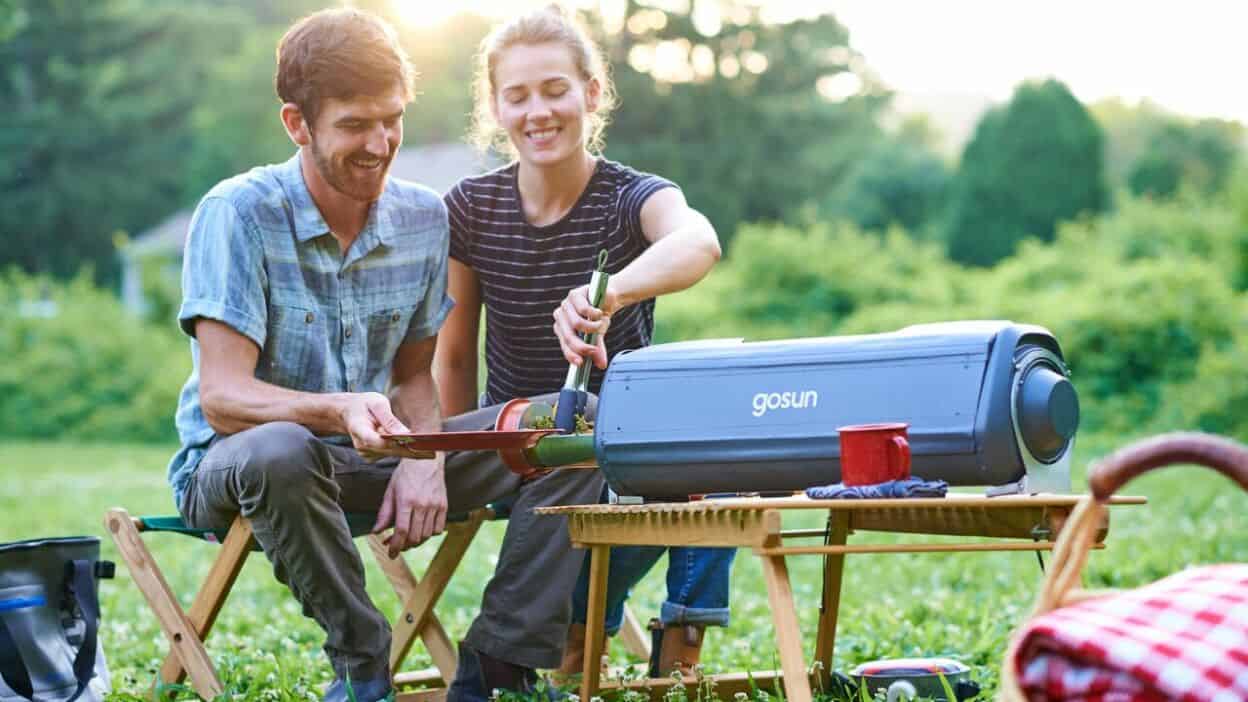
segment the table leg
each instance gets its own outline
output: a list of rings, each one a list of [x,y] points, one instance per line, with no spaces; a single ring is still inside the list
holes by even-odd
[[[803,660],[800,634],[794,599],[784,556],[765,556],[760,556],[764,570],[776,634],[787,698],[793,702],[811,702],[812,694],[808,676]]]
[[[605,606],[610,550],[609,546],[596,545],[590,548],[590,571],[586,620],[584,667],[580,695],[581,700],[588,701],[598,691],[601,671],[601,662],[605,644]]]
[[[823,577],[823,596],[816,640],[815,660],[823,667],[818,673],[825,690],[830,682],[842,584],[843,567],[845,558],[845,554],[833,554],[826,556]],[[830,531],[828,539],[828,545],[842,545],[846,543],[849,530],[849,513],[842,511],[835,511],[830,514]]]

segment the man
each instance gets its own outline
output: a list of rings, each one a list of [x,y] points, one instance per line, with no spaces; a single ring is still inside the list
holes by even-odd
[[[385,432],[436,431],[443,427],[431,367],[438,330],[453,304],[446,292],[448,233],[447,212],[436,192],[388,177],[389,166],[402,142],[402,114],[412,95],[412,69],[390,28],[375,16],[349,8],[312,14],[292,27],[279,44],[276,82],[282,125],[300,150],[284,164],[261,167],[216,185],[201,201],[192,220],[185,253],[180,325],[191,338],[193,371],[181,394],[176,422],[183,445],[169,467],[178,508],[188,523],[199,528],[228,526],[237,513],[247,517],[275,573],[328,635],[324,649],[337,676],[324,695],[329,700],[378,700],[391,695],[388,624],[365,594],[363,569],[343,512],[377,512],[374,532],[394,528],[386,540],[392,556],[444,530],[446,516],[515,494],[516,502],[496,571],[485,592],[482,611],[465,638],[452,698],[485,698],[493,688],[525,690],[535,678],[532,668],[557,666],[567,626],[569,597],[582,555],[570,549],[564,521],[531,514],[536,505],[594,502],[603,484],[595,472],[561,471],[523,485],[492,453],[464,453],[424,460],[402,458],[380,438]],[[452,418],[445,425],[449,431],[492,427],[497,407]]]

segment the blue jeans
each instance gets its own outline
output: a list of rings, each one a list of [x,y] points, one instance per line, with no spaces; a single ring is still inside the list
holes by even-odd
[[[735,548],[638,546],[622,546],[611,548],[607,582],[605,629],[608,635],[614,635],[621,627],[625,602],[631,589],[650,569],[664,552],[668,551],[667,596],[660,609],[660,620],[664,625],[691,624],[726,626],[729,620],[728,598],[730,568],[736,552]],[[586,623],[589,579],[589,558],[586,556],[573,595],[572,623]]]

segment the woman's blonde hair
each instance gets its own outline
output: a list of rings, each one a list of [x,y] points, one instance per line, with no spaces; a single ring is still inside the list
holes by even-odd
[[[474,80],[474,114],[470,136],[473,143],[483,151],[493,147],[514,157],[515,149],[495,120],[491,107],[496,93],[495,70],[503,52],[516,45],[535,45],[554,43],[566,46],[583,81],[597,79],[601,88],[597,110],[589,114],[586,147],[593,152],[600,152],[604,144],[604,134],[610,114],[616,103],[616,95],[601,50],[589,37],[587,32],[556,3],[543,8],[531,11],[496,27],[482,42],[477,56]]]

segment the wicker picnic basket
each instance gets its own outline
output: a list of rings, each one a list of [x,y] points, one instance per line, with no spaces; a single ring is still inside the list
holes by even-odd
[[[1107,500],[1128,482],[1145,472],[1172,464],[1194,464],[1214,469],[1232,479],[1248,492],[1248,447],[1226,438],[1200,433],[1173,433],[1158,436],[1132,444],[1103,459],[1092,467],[1088,478],[1090,493],[1079,501],[1061,532],[1053,550],[1053,566],[1046,575],[1029,621],[1059,609],[1122,593],[1114,590],[1093,591],[1080,588],[1081,576],[1098,529],[1104,522]],[[1022,702],[1028,699],[1021,684],[1022,673],[1018,664],[1026,621],[1014,631],[1002,668],[999,698],[1010,702]]]

